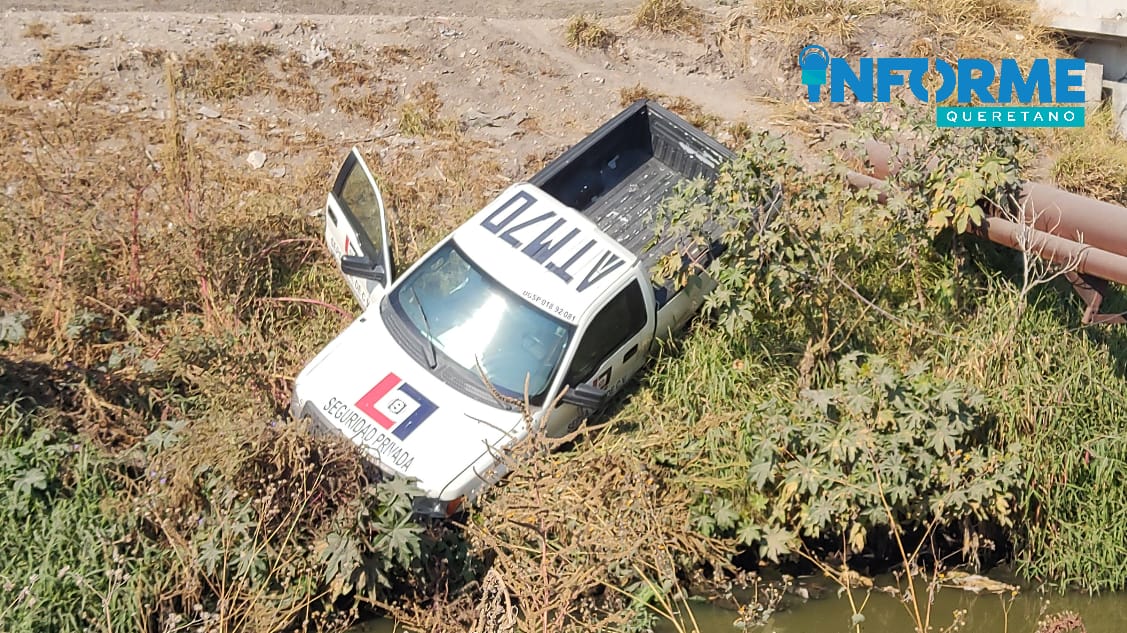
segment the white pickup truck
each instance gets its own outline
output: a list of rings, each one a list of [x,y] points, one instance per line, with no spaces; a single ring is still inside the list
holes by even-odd
[[[365,449],[386,474],[414,479],[425,495],[415,500],[416,514],[447,517],[506,472],[498,453],[536,428],[555,438],[566,434],[622,387],[642,368],[655,341],[680,329],[700,307],[711,282],[700,275],[682,290],[653,284],[650,268],[676,245],[655,243],[654,209],[685,178],[715,179],[718,167],[732,152],[660,105],[643,99],[627,108],[525,182],[511,186],[402,273],[393,270],[388,238],[387,217],[376,182],[356,148],[347,158],[327,199],[325,238],[364,313],[302,369],[295,382],[291,411],[296,419],[306,418],[321,432],[340,432]],[[527,397],[531,421],[513,403]]]

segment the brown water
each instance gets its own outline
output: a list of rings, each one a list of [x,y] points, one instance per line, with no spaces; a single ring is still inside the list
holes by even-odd
[[[1127,633],[1127,593],[1110,593],[1098,595],[1024,592],[1016,596],[978,595],[955,589],[941,589],[932,607],[933,631],[940,632],[951,624],[953,611],[966,609],[965,626],[958,629],[958,633],[1033,633],[1043,615],[1068,610],[1074,611],[1082,617],[1087,633]],[[821,598],[805,601],[793,596],[787,596],[780,611],[771,617],[765,626],[747,629],[754,632],[771,633],[854,633],[850,624],[852,613],[848,599],[831,591]],[[861,626],[862,633],[912,633],[915,625],[905,606],[893,596],[873,591],[862,611],[865,619]],[[742,630],[733,625],[738,615],[733,611],[702,603],[695,603],[691,607],[699,633],[734,633]],[[355,627],[352,633],[393,633],[396,629],[391,621],[382,619],[367,622]],[[666,621],[655,628],[655,633],[679,633],[677,628]],[[854,590],[854,598],[859,601],[865,600],[865,591]],[[689,624],[683,630],[693,631]]]
[[[1030,591],[1015,596],[979,595],[956,589],[941,589],[931,609],[931,621],[934,631],[940,631],[952,624],[953,611],[966,609],[965,625],[957,630],[961,633],[1034,633],[1043,614],[1072,610],[1081,616],[1088,633],[1127,633],[1127,595],[1121,593],[1090,596],[1083,594],[1042,594]],[[852,633],[851,620],[852,613],[848,599],[831,592],[824,597],[804,602],[797,598],[784,602],[784,608],[769,619],[764,627],[747,630],[767,633]],[[914,629],[914,621],[904,604],[895,597],[873,591],[862,611],[865,619],[861,626],[862,633],[911,633]],[[739,631],[733,624],[737,616],[734,612],[706,604],[696,604],[692,610],[700,633],[725,633]],[[666,623],[656,629],[657,633],[675,633],[677,628]],[[863,601],[866,593],[854,590],[854,600]]]

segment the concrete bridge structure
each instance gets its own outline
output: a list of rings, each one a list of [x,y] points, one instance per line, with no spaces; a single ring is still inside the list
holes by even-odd
[[[1127,139],[1127,0],[1038,0],[1047,26],[1060,31],[1078,43],[1078,56],[1084,58],[1089,64],[1085,77],[1085,90],[1091,105],[1098,105],[1098,100],[1093,98],[1098,94],[1101,99],[1110,99],[1112,108],[1119,122],[1119,133]]]

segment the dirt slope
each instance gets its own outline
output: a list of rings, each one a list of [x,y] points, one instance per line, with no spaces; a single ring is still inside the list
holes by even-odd
[[[759,79],[737,73],[708,37],[667,37],[638,32],[627,15],[605,20],[620,37],[608,50],[574,49],[564,45],[564,19],[381,15],[286,15],[257,13],[97,12],[79,14],[14,10],[0,26],[0,67],[7,68],[0,90],[0,103],[18,101],[38,108],[85,97],[77,92],[83,81],[98,86],[97,106],[112,112],[129,112],[160,121],[166,116],[168,94],[162,60],[169,54],[182,61],[208,54],[218,46],[263,44],[272,50],[270,64],[287,66],[282,83],[305,75],[300,87],[314,97],[301,104],[279,99],[273,90],[228,99],[190,91],[180,93],[200,126],[228,126],[231,164],[246,168],[243,158],[256,149],[267,153],[270,167],[302,161],[299,151],[282,142],[288,129],[315,135],[345,151],[350,144],[364,140],[374,152],[418,143],[400,130],[398,108],[422,82],[435,84],[442,118],[460,123],[469,139],[486,143],[505,166],[506,177],[519,177],[529,157],[560,151],[621,109],[621,90],[638,86],[699,105],[719,134],[733,121],[765,122],[767,110],[755,101]],[[67,50],[79,76],[63,94],[49,94],[20,84],[59,72],[52,51]],[[498,7],[496,13],[521,10],[534,15],[568,13],[562,3],[525,7],[514,2]],[[370,66],[363,76],[332,74],[342,64]],[[387,107],[361,109],[344,102],[387,98]],[[349,8],[329,2],[308,2],[301,5],[327,11]],[[404,10],[404,5],[378,3],[381,11]]]
[[[620,15],[628,12],[637,4],[631,0],[550,0],[531,3],[517,0],[492,0],[489,4],[470,0],[451,0],[441,3],[423,3],[407,0],[197,0],[18,0],[7,4],[9,8],[19,10],[105,12],[148,11],[206,13],[227,12],[243,12],[287,14],[386,15],[436,15],[461,16],[561,18],[582,12],[599,12],[605,15]]]

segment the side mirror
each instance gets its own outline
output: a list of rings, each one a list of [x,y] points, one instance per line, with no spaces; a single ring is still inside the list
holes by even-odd
[[[384,284],[386,279],[386,272],[382,267],[366,257],[351,255],[345,255],[341,257],[340,264],[342,273],[346,275],[358,277],[375,281],[380,284]]]
[[[603,405],[607,398],[607,391],[589,384],[581,384],[567,390],[561,398],[561,402],[586,409],[595,409]]]

